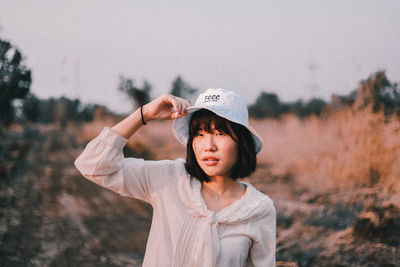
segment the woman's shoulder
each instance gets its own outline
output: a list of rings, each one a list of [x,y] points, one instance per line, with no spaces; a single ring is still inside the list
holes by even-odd
[[[254,209],[255,213],[256,213],[260,216],[261,214],[265,215],[271,212],[275,212],[275,209],[273,200],[266,194],[262,192],[249,183],[246,183],[249,196],[248,199],[248,205]]]
[[[178,173],[186,174],[187,173],[185,167],[185,163],[186,163],[185,159],[181,158],[177,158],[177,159],[172,160],[172,162],[174,166],[174,167]]]
[[[246,185],[248,192],[248,193],[250,196],[250,201],[255,202],[263,202],[269,205],[273,205],[273,200],[266,194],[262,192],[255,187],[251,184],[247,182],[240,182]]]
[[[228,208],[223,210],[220,215],[220,220],[232,223],[243,223],[253,221],[257,221],[264,217],[272,211],[270,210],[274,208],[272,199],[258,190],[248,182],[240,182],[246,186],[246,192],[244,196],[239,200],[235,202]]]

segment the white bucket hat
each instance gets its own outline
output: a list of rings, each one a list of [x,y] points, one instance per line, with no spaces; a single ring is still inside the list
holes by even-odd
[[[189,138],[189,124],[193,113],[201,109],[206,109],[211,111],[221,117],[244,126],[249,130],[254,140],[256,154],[261,150],[263,143],[262,137],[248,124],[248,111],[246,106],[240,95],[232,91],[220,88],[217,89],[211,88],[198,96],[194,106],[187,108],[188,115],[174,120],[173,127],[173,131],[175,136],[180,143],[186,146]]]

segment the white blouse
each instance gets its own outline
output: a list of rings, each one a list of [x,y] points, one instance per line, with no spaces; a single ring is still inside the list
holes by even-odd
[[[153,216],[143,264],[144,267],[186,266],[195,267],[228,267],[257,266],[264,267],[275,266],[276,213],[272,200],[247,183],[241,182],[248,188],[244,195],[229,206],[217,212],[208,209],[201,195],[201,183],[186,172],[183,159],[155,161],[146,161],[142,159],[124,158],[122,150],[128,140],[106,127],[99,136],[94,139],[88,144],[83,152],[75,161],[75,165],[82,175],[92,181],[121,195],[140,199],[151,204],[153,208]]]

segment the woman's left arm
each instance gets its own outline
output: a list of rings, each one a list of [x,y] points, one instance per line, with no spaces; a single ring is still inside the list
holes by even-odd
[[[270,210],[261,220],[257,221],[257,225],[259,232],[259,236],[258,240],[255,240],[250,251],[250,255],[252,266],[257,267],[275,267],[275,261],[276,239],[276,212],[275,208],[272,204]]]

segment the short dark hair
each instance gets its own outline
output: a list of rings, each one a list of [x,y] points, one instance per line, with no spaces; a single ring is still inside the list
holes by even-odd
[[[187,146],[187,151],[185,168],[188,173],[202,182],[209,182],[210,179],[206,173],[200,167],[196,159],[192,145],[194,136],[201,130],[211,133],[213,125],[217,131],[218,130],[231,136],[238,146],[238,160],[237,162],[230,172],[230,177],[234,180],[248,176],[255,171],[257,162],[256,157],[255,144],[252,136],[249,130],[242,125],[233,122],[221,117],[214,113],[206,109],[201,109],[192,115],[189,125],[189,136]]]

